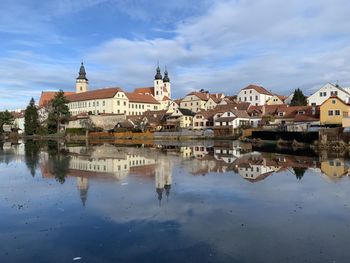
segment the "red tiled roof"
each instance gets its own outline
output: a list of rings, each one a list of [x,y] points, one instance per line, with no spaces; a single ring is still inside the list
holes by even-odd
[[[149,94],[154,95],[154,87],[139,87],[141,88],[136,88],[134,91],[134,93],[143,94]]]
[[[272,96],[273,94],[261,86],[251,84],[241,90],[255,89],[253,90],[255,90],[259,93],[261,94],[270,95]]]
[[[168,96],[164,96],[162,100],[164,101],[171,100]]]
[[[159,104],[159,103],[153,96],[149,95],[140,94],[136,93],[126,93],[126,95],[128,98],[130,102],[148,103],[155,104]]]
[[[57,92],[58,91],[43,91],[41,94],[39,102],[39,106],[40,108],[48,105],[48,104],[55,96]],[[66,97],[70,95],[75,94],[75,92],[64,92],[64,94]]]
[[[113,98],[118,92],[123,92],[123,90],[121,88],[117,87],[113,88],[107,88],[94,90],[80,93],[75,93],[71,95],[67,96],[66,95],[67,100],[71,102],[82,101],[90,100],[101,99]]]

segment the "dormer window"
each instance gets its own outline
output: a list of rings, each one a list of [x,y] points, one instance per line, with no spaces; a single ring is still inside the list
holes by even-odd
[[[336,100],[334,98],[332,101],[332,104],[336,104]]]
[[[305,113],[305,111],[298,111],[298,115],[304,115]]]
[[[278,116],[283,117],[284,116],[284,112],[278,112]]]

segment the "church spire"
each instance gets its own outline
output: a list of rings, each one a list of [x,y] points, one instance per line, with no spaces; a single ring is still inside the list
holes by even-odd
[[[79,76],[76,78],[79,79],[88,81],[88,79],[86,77],[86,73],[85,68],[83,62],[82,60],[79,72]]]
[[[159,61],[158,63],[158,67],[157,65],[156,71],[155,80],[161,80],[162,79],[161,70],[160,72]]]
[[[167,67],[165,65],[165,69],[163,81],[164,83],[169,82],[170,82],[170,79],[168,75]]]

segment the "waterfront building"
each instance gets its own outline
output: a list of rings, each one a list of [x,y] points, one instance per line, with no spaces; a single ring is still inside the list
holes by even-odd
[[[323,125],[342,125],[343,119],[344,118],[348,118],[349,116],[350,109],[350,105],[345,103],[342,99],[335,95],[333,95],[322,103],[320,107],[320,124]]]
[[[237,96],[239,102],[248,102],[252,105],[258,106],[259,105],[265,105],[268,100],[272,97],[273,97],[273,94],[261,86],[251,84],[251,85],[248,86],[240,90],[240,91]]]
[[[266,104],[269,105],[280,105],[285,104],[285,100],[288,98],[286,96],[278,95],[274,94],[276,95],[274,95],[267,100]]]
[[[193,115],[194,117],[195,113],[188,109],[179,108],[172,113],[171,113],[167,119],[166,126],[170,128],[170,127],[175,128],[188,128],[192,127],[193,119]]]
[[[350,98],[350,89],[348,88],[343,88],[336,84],[327,83],[315,92],[310,96],[308,97],[307,102],[308,100],[308,105],[315,106],[319,106],[332,96],[336,96],[340,99],[346,103],[348,103]]]

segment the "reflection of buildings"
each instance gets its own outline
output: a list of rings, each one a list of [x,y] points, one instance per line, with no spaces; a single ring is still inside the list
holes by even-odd
[[[164,158],[166,157],[162,156],[158,158],[155,173],[155,183],[156,191],[158,196],[159,204],[161,204],[161,201],[163,197],[163,196],[164,191],[166,196],[168,200],[168,198],[170,194],[170,192],[172,181],[172,167],[171,160],[168,159],[170,158]]]
[[[338,179],[342,177],[343,176],[348,174],[348,168],[346,168],[345,164],[344,159],[340,158],[335,158],[337,159],[331,159],[325,160],[321,162],[321,169],[322,173],[326,174],[330,179]]]
[[[88,178],[81,177],[77,177],[77,187],[79,191],[81,200],[83,205],[84,206],[85,206],[87,198],[88,191],[89,185],[89,183]]]

